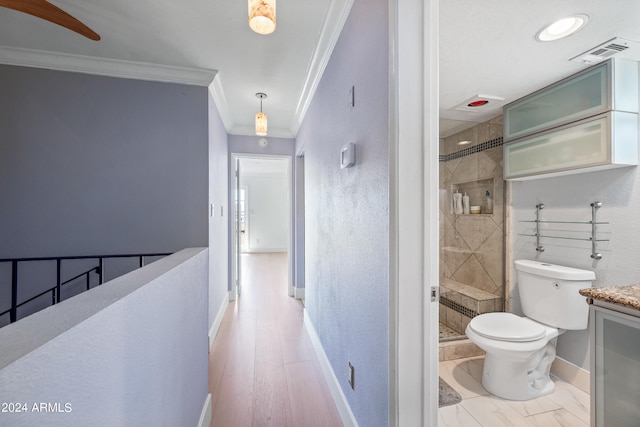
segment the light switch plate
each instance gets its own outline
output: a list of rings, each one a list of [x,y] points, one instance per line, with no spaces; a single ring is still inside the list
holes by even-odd
[[[349,143],[344,145],[341,149],[341,155],[340,164],[341,170],[352,166],[355,164],[355,152],[356,148],[354,143]]]

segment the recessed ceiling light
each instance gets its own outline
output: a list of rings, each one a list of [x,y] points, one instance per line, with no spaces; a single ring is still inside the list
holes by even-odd
[[[582,14],[576,14],[558,20],[544,27],[536,34],[535,38],[540,41],[554,41],[571,35],[586,25],[589,19],[588,15]]]
[[[468,140],[464,140],[459,142],[458,141],[457,145],[466,145],[471,143],[473,141]]]

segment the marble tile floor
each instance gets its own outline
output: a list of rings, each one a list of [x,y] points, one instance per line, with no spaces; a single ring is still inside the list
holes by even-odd
[[[590,422],[590,398],[588,394],[563,380],[553,377],[556,387],[552,394],[525,402],[503,400],[489,394],[481,385],[481,379],[484,356],[439,362],[439,375],[461,395],[463,400],[457,405],[440,408],[438,414],[438,427],[499,427],[503,426],[516,427],[588,427]]]

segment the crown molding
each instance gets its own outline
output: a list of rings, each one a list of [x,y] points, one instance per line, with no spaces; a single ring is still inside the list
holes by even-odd
[[[0,63],[3,64],[81,73],[113,77],[201,86],[209,86],[217,74],[216,70],[180,67],[157,64],[112,59],[26,49],[0,46]]]
[[[234,128],[235,124],[228,106],[228,104],[224,90],[222,86],[220,74],[217,74],[209,86],[209,92],[211,93],[219,115],[228,134],[229,130]]]
[[[319,40],[311,60],[303,88],[299,99],[296,108],[290,131],[291,135],[296,135],[300,127],[310,103],[313,97],[345,23],[351,10],[354,0],[332,0],[321,32]]]

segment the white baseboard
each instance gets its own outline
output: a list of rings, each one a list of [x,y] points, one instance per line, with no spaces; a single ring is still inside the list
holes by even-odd
[[[209,427],[212,417],[212,399],[211,394],[208,394],[203,406],[200,418],[198,423],[198,427]]]
[[[221,324],[223,318],[229,303],[228,299],[223,299],[221,306],[219,308],[216,316],[209,332],[209,351],[214,341]]]
[[[295,288],[295,298],[301,300],[305,298],[305,288]]]
[[[229,301],[235,301],[236,299],[236,294],[235,290],[230,290],[229,293]]]
[[[577,387],[590,395],[590,372],[575,365],[557,356],[551,367],[551,373],[565,381]]]
[[[304,311],[304,323],[319,361],[323,374],[326,380],[335,403],[343,423],[345,427],[357,427],[358,425],[333,369],[325,353],[314,326],[308,316],[306,309]]]

